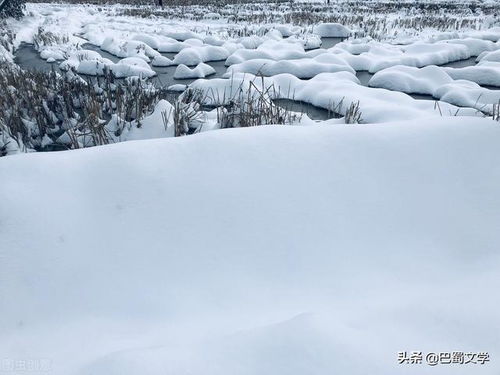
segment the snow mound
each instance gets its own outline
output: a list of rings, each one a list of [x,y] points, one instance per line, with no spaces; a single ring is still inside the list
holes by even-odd
[[[118,78],[137,76],[141,77],[148,78],[155,76],[156,72],[151,69],[147,62],[142,59],[138,57],[129,57],[119,61],[118,63],[111,66],[111,69],[115,76]]]
[[[236,73],[229,79],[196,80],[189,87],[203,92],[203,102],[207,105],[225,105],[236,99],[242,92],[246,95],[259,95],[263,92],[269,92],[275,99],[287,99],[300,101],[344,115],[348,110],[351,104],[359,102],[362,122],[367,123],[389,122],[402,120],[410,118],[414,119],[419,118],[424,119],[435,116],[454,116],[458,115],[471,116],[477,115],[477,110],[470,108],[460,108],[444,102],[439,103],[439,108],[435,105],[434,101],[416,100],[404,93],[377,88],[373,88],[362,86],[354,74],[347,72],[321,73],[309,80],[301,80],[290,74],[282,74],[271,77],[256,77],[247,73]]]
[[[154,58],[151,64],[153,65],[151,66],[161,67],[165,67],[170,66],[174,64],[173,61],[166,57],[162,55],[154,57]]]
[[[165,42],[159,44],[158,49],[159,52],[170,53],[177,53],[186,48],[194,47],[198,47],[203,45],[202,41],[198,39],[188,39],[182,42],[176,41],[172,39],[171,41]]]
[[[184,64],[180,64],[176,69],[174,75],[174,79],[186,79],[201,78],[205,78],[205,77],[216,73],[215,69],[209,65],[204,63],[200,63],[194,68],[190,68]]]
[[[323,23],[315,26],[313,29],[314,33],[321,37],[335,37],[342,38],[349,37],[351,33],[350,29],[338,23]]]
[[[435,66],[428,66],[423,68],[419,68],[404,66],[394,66],[375,73],[368,83],[369,87],[378,87],[401,92],[433,95],[438,88],[446,84],[453,82],[453,80],[442,68]]]
[[[315,56],[322,53],[326,53],[326,51],[315,51],[305,52],[304,47],[299,43],[291,41],[293,42],[268,40],[259,45],[256,49],[240,49],[234,52],[226,61],[226,65],[232,65],[255,59],[265,59],[278,61],[279,60],[293,60]]]
[[[492,51],[498,49],[499,47],[497,44],[491,41],[472,38],[467,38],[463,39],[459,39],[443,40],[444,43],[460,44],[465,45],[468,49],[471,56],[478,56],[486,51]]]
[[[89,50],[79,50],[73,54],[65,61],[60,64],[60,68],[63,70],[67,70],[72,69],[81,74],[99,76],[104,75],[107,70],[110,70],[117,78],[121,78],[137,76],[146,78],[150,78],[156,74],[147,63],[142,58],[136,57],[131,57],[120,60],[119,62],[115,64],[111,60],[104,58],[97,52]]]
[[[250,73],[254,75],[261,74],[267,76],[271,76],[284,73],[288,73],[300,78],[311,78],[318,74],[328,72],[332,73],[342,71],[354,73],[356,72],[342,59],[332,54],[324,54],[312,59],[285,60],[277,61],[266,59],[253,59],[239,64],[231,65],[227,70],[225,76],[229,77],[235,73]]]
[[[177,54],[173,60],[174,64],[178,65],[183,64],[189,66],[193,66],[197,65],[201,63],[213,61],[219,61],[227,59],[229,55],[229,51],[223,47],[213,46],[202,46],[198,47],[192,47],[186,48],[182,50]]]
[[[418,68],[402,66],[396,66],[376,73],[369,82],[369,86],[383,88],[410,93],[426,94],[445,102],[462,107],[474,108],[488,114],[493,114],[493,105],[498,103],[500,99],[500,91],[483,88],[476,83],[470,81],[458,80],[453,80],[447,72],[448,71],[436,66],[430,66],[422,68]]]
[[[79,70],[79,66],[84,62],[89,62],[102,63],[105,65],[109,65],[113,63],[108,59],[103,58],[98,52],[90,50],[83,49],[75,52],[70,55],[67,60],[63,61],[59,66],[60,70],[66,71],[71,68],[77,71]]]
[[[440,65],[455,61],[467,59],[471,56],[468,47],[465,45],[440,42],[436,43],[428,43],[418,42],[405,46],[393,46],[381,43],[356,44],[356,52],[362,52],[357,55],[349,53],[347,45],[345,44],[339,47],[336,46],[328,51],[337,54],[350,64],[357,71],[367,71],[374,73],[392,66],[401,65],[420,67],[431,65]]]
[[[460,79],[472,81],[477,83],[481,85],[486,85],[500,87],[500,62],[484,61],[475,66],[466,67],[460,68],[452,68],[448,67],[443,69],[454,79]]]
[[[113,37],[107,37],[103,42],[100,47],[104,51],[108,52],[115,56],[123,58],[130,57],[135,57],[140,58],[148,62],[153,58],[159,55],[159,53],[149,46],[141,41],[117,39]]]
[[[488,52],[486,51],[480,54],[477,59],[478,62],[487,62],[485,61],[494,62],[500,62],[500,50],[496,50],[494,51]]]

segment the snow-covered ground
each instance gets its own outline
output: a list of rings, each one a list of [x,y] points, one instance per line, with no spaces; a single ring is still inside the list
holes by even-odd
[[[498,315],[500,190],[500,127],[489,119],[439,118],[429,121],[408,121],[388,124],[293,127],[279,126],[221,130],[181,138],[131,142],[82,150],[6,157],[0,160],[1,233],[0,240],[0,350],[3,358],[17,360],[44,359],[54,375],[246,374],[458,374],[498,374],[500,320]],[[490,362],[483,365],[397,365],[398,351],[490,352]]]
[[[0,37],[0,157],[0,193],[0,375],[17,375],[26,371],[54,375],[279,375],[500,374],[499,315],[500,253],[500,31],[493,3],[469,4],[457,1],[405,3],[341,1],[330,4],[310,2],[231,4],[162,8],[119,5],[28,4],[25,18],[0,23],[5,31]],[[398,351],[489,353],[489,363],[444,365],[398,364]],[[329,114],[321,121],[278,107],[280,100]],[[23,73],[19,50],[31,48],[33,67],[50,73]],[[59,152],[32,152],[52,148],[90,148]]]

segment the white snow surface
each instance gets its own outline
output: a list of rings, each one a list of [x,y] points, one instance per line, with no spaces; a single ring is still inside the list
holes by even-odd
[[[178,65],[175,71],[174,76],[175,79],[185,79],[200,78],[204,78],[208,76],[216,73],[215,69],[209,65],[204,63],[200,63],[194,68],[190,68],[184,64]]]
[[[108,68],[117,78],[132,77],[137,76],[147,78],[155,76],[157,72],[154,72],[146,61],[139,57],[130,57],[122,59],[115,64],[111,60],[104,58],[97,52],[90,50],[79,50],[74,53],[66,60],[60,64],[60,68],[63,70],[73,69],[80,74],[93,75],[103,75]]]
[[[267,76],[271,76],[284,73],[288,73],[300,78],[310,78],[322,73],[328,73],[344,71],[356,73],[344,60],[333,54],[325,53],[312,58],[308,58],[293,60],[284,60],[276,61],[268,59],[254,59],[237,64],[231,65],[227,70],[226,76],[230,77],[233,73],[250,73],[254,75],[261,74]]]
[[[482,61],[477,64],[478,65],[460,68],[453,68],[449,67],[443,69],[453,78],[456,79],[470,80],[469,81],[475,82],[481,85],[486,85],[500,87],[500,62],[488,61]]]
[[[497,375],[500,370],[499,319],[500,215],[500,126],[491,120],[475,118],[436,118],[387,124],[312,126],[306,127],[270,126],[209,132],[187,137],[133,142],[67,152],[23,154],[0,159],[0,222],[0,351],[5,359],[43,359],[53,375],[199,375],[326,374],[355,375],[420,374]],[[489,351],[492,361],[484,366],[405,366],[397,365],[397,352],[402,351]]]

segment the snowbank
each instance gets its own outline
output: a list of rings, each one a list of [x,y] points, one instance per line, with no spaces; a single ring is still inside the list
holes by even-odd
[[[52,375],[141,375],[179,374],[208,375],[317,374],[382,375],[401,373],[403,366],[396,363],[398,351],[488,351],[492,361],[486,365],[436,366],[431,373],[441,375],[474,373],[492,375],[499,372],[499,300],[500,194],[500,127],[489,119],[435,118],[431,120],[363,126],[265,127],[217,131],[183,138],[130,142],[69,152],[31,154],[4,158],[0,163],[0,188],[2,233],[0,237],[1,279],[0,350],[4,358],[41,359]],[[403,367],[408,374],[423,374],[427,364]]]

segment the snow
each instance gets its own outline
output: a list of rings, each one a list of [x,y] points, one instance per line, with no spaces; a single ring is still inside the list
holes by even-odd
[[[174,64],[172,60],[164,56],[163,56],[159,55],[161,56],[156,56],[151,63],[153,65],[151,66],[161,67],[165,67],[170,66]]]
[[[233,73],[250,73],[254,75],[261,74],[267,76],[271,76],[284,73],[288,73],[300,78],[311,78],[318,74],[328,72],[336,72],[343,71],[356,73],[344,60],[333,54],[322,54],[312,58],[308,58],[293,60],[284,60],[276,61],[268,59],[254,59],[238,64],[231,65],[227,70],[226,76],[230,77]]]
[[[229,57],[229,51],[223,47],[213,46],[208,45],[206,46],[191,47],[183,49],[177,54],[173,60],[174,64],[178,65],[183,64],[189,66],[194,66],[200,63],[208,62],[213,61],[219,61],[224,60]]]
[[[284,41],[267,40],[259,45],[256,49],[240,49],[231,54],[226,61],[226,65],[232,65],[255,59],[266,59],[278,61],[281,60],[288,60],[312,57],[322,53],[326,53],[326,51],[313,51],[305,52],[303,45],[294,41],[290,42]]]
[[[128,40],[116,39],[112,37],[107,37],[102,43],[100,47],[102,50],[110,53],[115,56],[124,58],[127,57],[133,57],[140,58],[149,63],[151,57],[152,59],[160,54],[146,44],[142,42],[133,40]]]
[[[187,66],[183,64],[179,65],[176,69],[174,75],[174,79],[184,79],[203,78],[216,73],[215,69],[209,65],[203,63],[199,63],[196,67],[192,69]]]
[[[45,47],[40,53],[40,57],[45,60],[49,60],[50,59],[53,61],[60,60],[64,60],[65,58],[65,51],[60,49],[59,47],[52,46],[50,47]]]
[[[321,37],[349,37],[351,33],[350,29],[338,23],[323,23],[314,27],[313,30],[314,33]]]
[[[167,100],[160,100],[157,104],[152,114],[141,121],[140,127],[136,126],[132,126],[129,128],[124,130],[120,137],[121,141],[148,139],[174,137],[173,115],[173,106]],[[165,125],[164,116],[168,120]]]
[[[351,67],[357,71],[367,71],[374,73],[392,66],[401,65],[420,67],[431,65],[442,65],[450,62],[467,59],[472,55],[466,45],[440,42],[432,43],[417,42],[403,46],[393,46],[383,43],[376,43],[368,42],[367,44],[355,44],[355,52],[362,52],[359,54],[350,54],[345,44],[339,47],[336,46],[329,50],[331,53],[335,53],[346,61]]]
[[[136,76],[148,78],[157,75],[146,62],[142,59],[138,57],[129,57],[119,61],[118,63],[111,66],[111,70],[117,78],[132,77]]]
[[[500,50],[496,50],[494,51],[488,52],[486,51],[480,54],[477,59],[478,62],[487,62],[485,61],[494,62],[500,62]]]
[[[433,116],[472,116],[477,115],[477,111],[470,108],[459,108],[444,102],[439,102],[439,108],[433,101],[425,100],[416,100],[403,93],[384,89],[361,86],[356,76],[348,72],[339,72],[335,73],[322,73],[308,80],[301,80],[290,74],[281,74],[271,77],[257,77],[247,73],[236,73],[229,79],[198,80],[189,85],[189,87],[202,92],[203,103],[207,105],[226,105],[239,96],[243,92],[245,96],[250,95],[260,96],[264,91],[274,98],[297,100],[344,115],[345,115],[350,105],[359,102],[363,123],[374,123],[398,121],[410,119],[426,119]]]
[[[203,44],[202,40],[196,39],[188,39],[182,42],[177,41],[173,39],[171,41],[167,41],[162,43],[158,43],[158,50],[159,52],[170,53],[177,53],[186,48],[188,48],[196,46],[202,46]]]
[[[375,73],[373,77],[369,81],[368,85],[372,87],[382,87],[390,90],[401,91],[407,93],[413,93],[433,95],[437,88],[454,81],[442,68],[435,66],[429,66],[422,68],[417,68],[405,66],[394,66]]]
[[[444,68],[447,73],[454,79],[459,79],[468,80],[483,85],[495,86],[500,87],[500,62],[483,61],[474,66],[459,68]]]
[[[499,103],[500,99],[500,91],[483,88],[476,83],[464,80],[453,80],[447,72],[449,71],[436,66],[430,66],[422,68],[418,68],[402,66],[396,66],[378,72],[369,80],[369,86],[383,88],[410,93],[426,94],[443,101],[462,107],[466,107],[475,108],[488,114],[493,114],[493,105]]]
[[[2,158],[0,165],[0,188],[2,233],[0,237],[1,277],[0,351],[5,358],[47,359],[51,375],[171,374],[216,375],[307,374],[387,375],[402,372],[413,375],[425,373],[428,367],[397,365],[397,352],[407,350],[440,351],[488,351],[492,359],[487,365],[435,366],[432,374],[498,374],[498,305],[500,222],[500,126],[488,119],[454,117],[429,119],[387,124],[308,126],[269,126],[208,132],[188,137],[130,142],[67,152],[26,154]]]
[[[492,51],[498,49],[499,47],[497,44],[491,41],[472,38],[466,38],[464,39],[455,39],[443,40],[444,43],[462,44],[467,47],[471,56],[478,56],[486,51]]]
[[[63,70],[73,69],[80,74],[93,75],[104,75],[106,70],[110,70],[118,78],[130,77],[137,76],[147,78],[155,76],[156,74],[147,63],[141,57],[131,57],[122,59],[115,64],[108,59],[104,58],[97,52],[90,50],[79,50],[73,54],[66,60],[60,64],[60,68]]]

